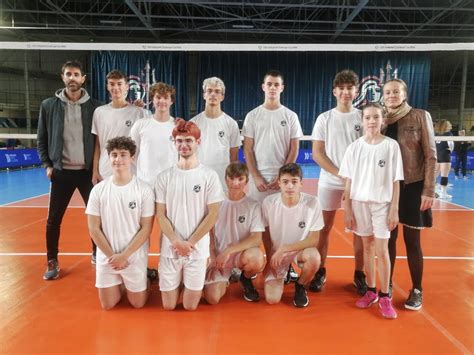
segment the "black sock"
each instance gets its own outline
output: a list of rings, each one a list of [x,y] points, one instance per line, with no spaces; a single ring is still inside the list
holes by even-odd
[[[384,293],[380,291],[379,292],[378,294],[379,298],[385,297],[389,297],[389,294],[388,293]]]
[[[440,181],[440,185],[443,186],[447,186],[448,184],[448,177],[441,177]]]
[[[317,272],[317,274],[324,275],[326,275],[326,269],[325,267],[321,267]]]
[[[354,278],[363,278],[365,277],[365,273],[364,272],[359,270],[355,270],[354,274]]]
[[[368,287],[367,290],[372,292],[374,293],[378,292],[376,290],[376,287],[371,288],[373,287]]]

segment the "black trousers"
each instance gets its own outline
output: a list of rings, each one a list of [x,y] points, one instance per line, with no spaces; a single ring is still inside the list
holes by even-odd
[[[64,214],[75,190],[78,189],[85,204],[87,204],[90,193],[93,186],[91,181],[92,177],[92,171],[88,170],[60,170],[54,169],[51,178],[51,184],[48,216],[46,228],[47,259],[57,259],[60,234],[60,228]],[[93,253],[96,254],[96,246],[92,241]]]
[[[467,151],[465,152],[459,153],[457,156],[458,160],[457,158],[456,164],[454,169],[455,175],[458,175],[459,173],[460,167],[463,176],[466,176],[467,160],[467,155],[468,155]]]

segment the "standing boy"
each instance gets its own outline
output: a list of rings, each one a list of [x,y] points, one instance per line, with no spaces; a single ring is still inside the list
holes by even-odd
[[[283,76],[279,71],[271,70],[265,74],[262,85],[262,89],[265,95],[264,103],[248,113],[245,119],[242,131],[244,138],[244,154],[251,176],[249,187],[249,196],[261,203],[265,197],[278,191],[278,171],[283,165],[296,162],[299,149],[299,139],[303,134],[297,114],[281,104],[280,98],[284,88]]]
[[[65,62],[61,70],[61,78],[66,87],[57,91],[55,97],[48,98],[41,103],[38,123],[37,142],[38,153],[43,165],[46,169],[46,174],[51,182],[48,215],[46,229],[47,256],[48,264],[42,279],[49,280],[58,279],[60,270],[58,260],[58,253],[61,222],[74,191],[78,189],[85,204],[87,203],[92,186],[92,165],[94,146],[94,137],[91,133],[93,112],[101,104],[89,96],[86,90],[82,88],[86,78],[80,62],[74,60]],[[96,247],[93,243],[92,260],[95,260]]]
[[[137,175],[139,178],[153,186],[158,174],[177,163],[178,159],[178,155],[174,146],[173,141],[172,132],[175,126],[175,119],[171,116],[170,111],[171,107],[175,101],[175,89],[173,86],[160,82],[150,86],[150,96],[153,100],[154,112],[153,116],[137,121],[132,128],[131,133],[132,139],[136,142],[138,150],[137,155]]]
[[[339,168],[346,149],[353,141],[362,136],[362,123],[360,110],[353,108],[352,103],[357,96],[359,82],[357,74],[350,70],[344,70],[336,74],[333,83],[333,93],[337,102],[336,107],[318,116],[312,132],[313,148],[313,159],[321,168],[318,186],[318,196],[323,211],[324,227],[321,231],[318,245],[318,249],[321,256],[321,265],[310,285],[310,290],[317,292],[321,291],[326,281],[326,270],[325,265],[328,249],[330,232],[333,226],[337,209],[340,208],[345,186],[344,179],[339,176]],[[364,295],[367,287],[363,270],[364,265],[363,258],[363,250],[361,238],[354,233],[353,240],[353,245],[355,257],[355,270],[353,283],[359,294]]]
[[[224,195],[216,172],[200,163],[196,154],[200,141],[200,129],[193,123],[178,119],[172,133],[179,156],[179,160],[176,165],[162,172],[158,177],[155,183],[157,218],[163,234],[159,270],[160,276],[159,283],[162,296],[163,307],[167,310],[175,310],[180,294],[180,284],[184,283],[183,300],[183,307],[187,310],[195,310],[199,303],[203,290],[210,245],[209,232],[216,222],[219,209],[220,202],[224,200]]]
[[[252,277],[262,270],[265,263],[264,256],[259,247],[262,241],[262,233],[265,229],[263,223],[260,205],[254,200],[246,196],[244,190],[247,185],[249,173],[246,165],[239,162],[229,164],[225,172],[225,177],[228,190],[228,198],[221,204],[214,234],[214,243],[211,242],[211,255],[215,253],[213,263],[209,266],[204,295],[207,302],[216,305],[225,294],[229,279],[233,268],[241,269],[240,280],[244,293],[243,297],[246,301],[254,302],[259,300],[259,295],[252,282]]]
[[[296,262],[301,268],[301,275],[295,283],[295,292],[293,302],[296,307],[305,307],[309,304],[306,289],[320,263],[320,257],[316,245],[319,235],[319,231],[324,227],[322,214],[317,197],[302,193],[302,170],[297,164],[291,163],[280,168],[277,178],[281,193],[266,197],[262,206],[264,221],[269,228],[271,237],[269,253],[267,255],[267,263],[264,288],[266,301],[270,304],[274,304],[280,302],[283,292],[285,275],[291,262]]]
[[[96,272],[96,286],[99,291],[99,298],[103,309],[111,309],[120,301],[122,293],[121,287],[123,283],[129,301],[134,308],[142,308],[148,298],[147,281],[148,243],[153,223],[154,209],[154,192],[146,183],[141,181],[134,176],[131,170],[136,148],[134,143],[129,137],[117,137],[108,141],[106,146],[113,175],[95,186],[92,190],[86,212],[88,216],[88,225],[91,236],[98,246]]]
[[[206,166],[210,167],[217,172],[223,187],[226,187],[225,171],[230,162],[238,161],[238,152],[241,142],[239,129],[236,121],[231,117],[222,111],[221,104],[225,96],[225,85],[221,78],[213,77],[203,80],[203,97],[206,103],[204,111],[191,119],[201,130],[201,143],[198,154],[200,162]]]
[[[93,183],[95,184],[103,179],[112,175],[113,169],[109,161],[109,157],[105,148],[106,142],[110,139],[121,136],[130,136],[131,127],[139,119],[144,117],[144,110],[127,102],[126,99],[129,87],[127,78],[120,70],[112,70],[107,75],[107,90],[111,99],[110,103],[99,107],[94,111],[92,133],[97,136],[95,143],[93,166]]]

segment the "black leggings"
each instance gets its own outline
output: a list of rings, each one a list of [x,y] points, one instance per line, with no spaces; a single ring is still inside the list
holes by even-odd
[[[60,226],[68,205],[75,190],[78,189],[86,205],[93,185],[91,181],[92,175],[90,171],[86,170],[60,170],[54,169],[52,174],[48,216],[46,228],[46,234],[47,256],[48,260],[53,259],[57,259],[60,234]],[[96,254],[96,245],[92,242],[93,253]]]
[[[422,290],[423,262],[423,254],[421,246],[420,235],[421,230],[407,227],[408,226],[403,226],[403,232],[406,249],[409,268],[413,286],[413,288],[417,288],[418,290]],[[398,227],[391,232],[389,243],[389,253],[391,265],[391,271],[390,280],[392,280],[396,258],[396,245],[398,234]]]

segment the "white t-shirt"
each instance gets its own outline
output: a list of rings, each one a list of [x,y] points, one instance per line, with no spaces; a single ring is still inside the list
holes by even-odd
[[[351,199],[363,202],[388,203],[391,202],[393,194],[393,182],[404,179],[402,159],[399,145],[396,141],[390,138],[386,137],[378,144],[368,144],[363,136],[349,145],[342,161],[339,174],[344,177],[351,178]]]
[[[109,159],[106,148],[106,144],[108,140],[116,137],[123,136],[129,137],[131,129],[134,123],[145,116],[145,112],[143,109],[130,104],[122,108],[113,108],[111,103],[97,107],[93,114],[93,120],[91,132],[98,137],[101,151],[99,161],[99,172],[103,179],[113,175],[113,171]]]
[[[254,139],[254,152],[258,170],[262,176],[268,180],[276,176],[280,167],[284,165],[290,148],[290,143],[291,139],[303,137],[303,135],[300,123],[297,114],[284,106],[274,110],[268,110],[261,105],[247,113],[242,130],[242,135]]]
[[[115,254],[125,250],[140,228],[140,219],[143,217],[149,217],[154,215],[154,194],[152,188],[135,177],[128,184],[121,186],[116,185],[112,182],[113,177],[106,178],[92,188],[85,213],[89,215],[100,216],[102,230]],[[146,268],[148,251],[148,242],[146,242],[129,258],[129,262],[134,262],[143,259]],[[107,259],[104,253],[98,247],[97,252],[97,266],[103,266],[107,264]]]
[[[190,121],[195,123],[201,129],[201,143],[198,150],[199,161],[203,164],[213,169],[217,172],[223,186],[225,188],[225,170],[230,162],[230,149],[241,146],[240,134],[237,122],[228,115],[224,113],[217,118],[213,119],[209,118],[202,112],[191,119]]]
[[[221,252],[230,245],[238,244],[241,240],[246,238],[253,232],[263,232],[265,228],[262,217],[261,208],[257,202],[247,196],[237,201],[232,201],[228,199],[224,200],[220,207],[218,219],[215,226],[216,244],[216,251]]]
[[[205,217],[208,211],[207,205],[223,201],[225,197],[217,173],[213,170],[201,164],[197,167],[189,170],[183,170],[175,166],[168,169],[159,174],[155,184],[156,203],[165,204],[167,217],[170,221],[177,236],[184,240],[188,240]],[[190,259],[204,259],[209,257],[209,234],[206,234],[195,246],[195,250],[190,254]],[[178,254],[174,251],[171,243],[165,234],[162,239],[161,248],[161,256],[171,258],[178,258]]]
[[[317,141],[324,141],[326,154],[335,166],[339,168],[345,152],[348,146],[363,134],[362,125],[361,111],[354,108],[350,113],[342,113],[334,108],[319,115],[314,125],[311,138]],[[323,186],[327,188],[340,190],[344,190],[344,180],[322,169],[321,169],[318,186]]]
[[[291,244],[303,240],[313,231],[319,231],[324,227],[324,223],[321,209],[317,197],[304,193],[300,193],[300,199],[297,205],[288,208],[282,201],[281,193],[277,193],[266,197],[262,205],[262,211],[265,225],[269,227],[271,239],[273,245],[272,250],[275,251],[281,246]]]
[[[137,176],[141,179],[153,186],[158,174],[176,164],[178,160],[178,154],[173,142],[172,132],[175,126],[175,121],[173,117],[168,122],[160,122],[156,120],[152,116],[136,122],[131,131],[131,137],[135,142],[137,146]]]

